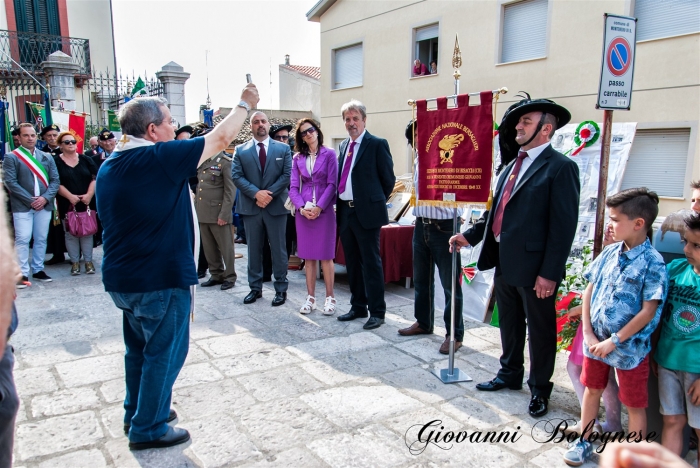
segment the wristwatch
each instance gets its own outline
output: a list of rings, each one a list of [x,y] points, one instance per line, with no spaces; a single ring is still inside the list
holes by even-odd
[[[238,107],[244,108],[247,112],[250,112],[251,108],[249,104],[246,101],[242,100],[237,104],[237,108]]]
[[[610,337],[612,342],[614,343],[617,348],[620,344],[620,340],[617,334],[618,333],[612,333]]]

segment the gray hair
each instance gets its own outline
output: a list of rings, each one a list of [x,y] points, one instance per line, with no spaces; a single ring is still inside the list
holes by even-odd
[[[555,133],[557,129],[558,123],[557,119],[554,115],[550,113],[546,113],[545,115],[544,122],[545,124],[549,124],[553,127],[549,135],[549,139],[551,140]]]
[[[143,98],[132,99],[120,109],[118,119],[123,133],[141,138],[146,134],[148,126],[152,123],[157,126],[161,125],[165,117],[161,107],[167,107],[167,100],[159,97],[141,97]]]
[[[359,112],[364,120],[366,119],[366,108],[363,103],[353,98],[352,100],[344,104],[341,108],[341,116],[344,118],[346,112],[352,110]]]

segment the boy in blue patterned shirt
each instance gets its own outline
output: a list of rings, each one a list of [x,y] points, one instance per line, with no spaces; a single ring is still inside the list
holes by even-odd
[[[582,321],[584,340],[584,358],[581,382],[586,388],[583,396],[581,423],[585,428],[581,437],[570,446],[563,459],[569,466],[580,466],[592,453],[591,443],[587,440],[598,413],[601,395],[607,384],[610,367],[615,367],[618,380],[620,401],[627,406],[629,418],[628,433],[642,434],[646,437],[646,408],[648,403],[647,384],[649,372],[649,354],[651,350],[651,335],[659,322],[663,305],[667,292],[667,275],[663,258],[650,244],[646,234],[658,213],[658,195],[642,187],[622,191],[610,197],[606,203],[610,210],[610,223],[615,243],[605,248],[583,275],[590,282],[583,294],[583,308]]]

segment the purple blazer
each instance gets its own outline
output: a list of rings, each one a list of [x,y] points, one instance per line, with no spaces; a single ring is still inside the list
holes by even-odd
[[[299,153],[295,154],[292,161],[291,182],[289,193],[289,197],[297,209],[301,208],[309,201],[313,200],[313,187],[315,187],[316,199],[316,204],[324,211],[332,207],[336,200],[338,174],[338,163],[335,151],[322,145],[316,160],[313,172],[313,177],[309,174],[306,165],[306,156]],[[301,179],[301,193],[299,189]]]

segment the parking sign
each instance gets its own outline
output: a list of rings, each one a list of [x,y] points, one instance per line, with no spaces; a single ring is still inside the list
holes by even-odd
[[[636,18],[606,14],[601,69],[598,98],[596,108],[615,110],[629,110],[631,103],[636,41]]]

